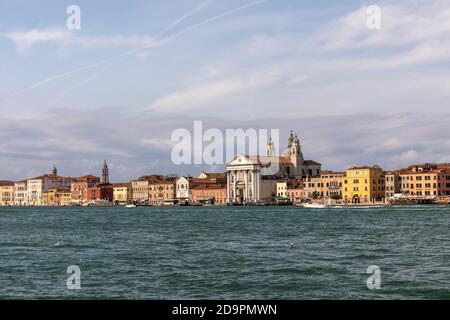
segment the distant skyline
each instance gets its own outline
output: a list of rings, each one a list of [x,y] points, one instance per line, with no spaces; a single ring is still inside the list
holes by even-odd
[[[194,174],[209,167],[176,167],[170,163],[170,133],[177,128],[192,128],[193,120],[203,120],[206,126],[217,128],[280,128],[283,135],[280,142],[283,149],[289,130],[298,131],[306,157],[322,162],[324,169],[344,170],[349,165],[378,164],[387,169],[402,167],[417,162],[450,162],[450,136],[448,132],[450,91],[450,0],[361,1],[219,0],[129,1],[125,2],[91,1],[41,1],[3,0],[0,4],[0,158],[0,179],[21,179],[49,172],[55,163],[62,175],[74,176],[89,173],[100,175],[104,158],[110,162],[111,181],[124,181],[152,173]],[[81,30],[66,30],[66,9],[71,3],[81,7]],[[366,7],[377,4],[382,10],[382,30],[368,30]]]

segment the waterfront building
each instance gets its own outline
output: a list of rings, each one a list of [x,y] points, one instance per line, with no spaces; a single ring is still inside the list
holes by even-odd
[[[395,195],[400,193],[401,187],[400,176],[400,172],[398,171],[389,171],[384,173],[385,179],[385,198],[388,199],[393,198]]]
[[[303,182],[304,186],[305,194],[308,199],[322,199],[324,196],[324,185],[321,176],[316,176],[318,177],[306,177]]]
[[[323,197],[327,199],[331,199],[336,200],[342,199],[342,187],[344,179],[346,175],[345,172],[322,171],[321,174],[321,182]]]
[[[174,204],[175,194],[175,189],[176,179],[169,177],[162,177],[161,179],[155,180],[149,182],[149,191],[148,200],[149,204],[154,205]]]
[[[377,201],[383,201],[385,196],[385,179],[382,171],[379,166],[376,165],[371,167],[370,166],[354,167],[347,169],[346,178],[344,178],[343,189],[343,198],[345,203],[371,203]]]
[[[180,203],[186,203],[192,201],[192,197],[190,189],[192,186],[192,177],[181,177],[176,180],[175,187],[176,191],[175,194],[176,200]]]
[[[27,203],[27,181],[25,180],[23,181],[19,181],[14,183],[14,205],[17,206],[25,206]]]
[[[43,193],[47,191],[52,188],[70,188],[72,183],[76,182],[76,178],[58,176],[56,167],[53,167],[52,174],[47,174],[27,180],[27,205],[36,205],[38,206],[43,205],[42,199]]]
[[[277,182],[276,187],[276,197],[280,199],[287,199],[288,197],[287,190],[288,192],[288,182],[286,181],[282,182]]]
[[[11,181],[0,181],[0,206],[10,206],[14,205],[14,183]]]
[[[96,184],[100,182],[100,178],[96,177],[92,175],[86,175],[75,179],[77,180],[71,184],[71,194],[72,202],[75,204],[81,204],[85,203],[89,201],[88,190],[88,188],[92,187]]]
[[[213,185],[211,186],[218,185],[216,186],[226,185],[226,173],[210,173],[203,171],[199,176],[195,178],[189,177],[181,177],[176,180],[175,187],[175,197],[177,202],[182,203],[186,203],[194,201],[191,189],[196,186]],[[212,187],[211,190],[216,189],[216,187]],[[204,191],[207,193],[210,191]]]
[[[288,182],[287,187],[287,196],[292,204],[299,204],[301,203],[306,199],[306,195],[303,183],[301,180],[292,180]]]
[[[121,183],[119,184],[113,184],[113,202],[116,204],[121,205],[125,205],[131,202],[132,202],[132,191],[131,184],[129,183]]]
[[[294,179],[288,179],[288,180],[277,182],[276,187],[276,191],[275,202],[276,204],[299,203],[304,199],[305,194],[302,180]]]
[[[109,171],[107,163],[105,159],[102,171],[102,178],[100,183],[95,183],[94,185],[87,188],[88,202],[101,203],[113,203],[113,186],[109,182]]]
[[[267,202],[272,202],[276,194],[277,181],[281,179],[286,179],[293,178],[300,179],[307,176],[320,176],[321,164],[315,161],[309,160],[304,160],[299,140],[297,136],[291,133],[288,142],[288,147],[283,152],[281,156],[275,156],[271,138],[268,143],[266,156],[237,155],[233,160],[228,163],[226,167],[227,173],[227,196],[229,203],[237,204]]]
[[[148,203],[149,197],[149,181],[141,178],[139,179],[131,182],[132,194],[132,201],[135,203]]]
[[[444,164],[420,164],[411,166],[405,169],[400,170],[400,175],[399,179],[401,188],[400,190],[403,195],[407,196],[432,198],[446,196],[450,195],[450,167],[448,167]]]
[[[57,190],[56,196],[56,200],[59,206],[68,206],[72,204],[72,194],[70,188],[61,188]]]
[[[105,202],[109,203],[113,202],[113,188],[111,184],[108,184],[98,183],[93,186],[88,188],[87,190],[88,198],[88,202],[100,202],[104,203]]]
[[[42,201],[42,205],[45,206],[67,206],[71,205],[72,201],[72,196],[71,189],[69,188],[52,188],[47,191],[43,192]]]
[[[262,172],[263,169],[268,169],[271,165],[271,159],[267,157],[253,157],[238,155],[235,159],[227,164],[227,198],[229,203],[234,204],[272,202],[276,194],[276,189],[277,179],[272,175],[264,175]]]
[[[202,185],[196,185],[191,188],[192,200],[193,202],[199,204],[208,204],[220,206],[226,205],[227,193],[227,188],[225,184],[206,184]]]

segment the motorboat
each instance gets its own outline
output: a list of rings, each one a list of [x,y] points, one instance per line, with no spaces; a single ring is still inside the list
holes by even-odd
[[[301,206],[305,208],[316,209],[322,209],[327,208],[327,205],[316,203],[303,203]]]

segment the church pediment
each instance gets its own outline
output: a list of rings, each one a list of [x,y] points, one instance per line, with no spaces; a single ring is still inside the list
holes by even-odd
[[[231,161],[226,165],[230,166],[234,166],[251,165],[256,165],[257,163],[258,162],[254,161],[251,160],[247,157],[243,155],[238,155]]]

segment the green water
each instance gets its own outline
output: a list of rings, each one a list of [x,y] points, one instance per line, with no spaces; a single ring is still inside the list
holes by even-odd
[[[382,299],[450,299],[450,207],[446,206],[331,209],[306,209],[295,207],[243,207],[215,208],[211,207],[117,208],[0,208],[0,298],[51,299],[94,299],[103,298],[126,299]],[[381,268],[381,290],[368,290],[366,268],[374,264]],[[66,281],[69,276],[66,271],[71,264],[81,268],[81,290],[73,291],[67,288]]]

